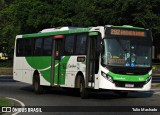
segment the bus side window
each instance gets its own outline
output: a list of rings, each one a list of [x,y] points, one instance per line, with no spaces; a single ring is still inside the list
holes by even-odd
[[[42,47],[43,39],[41,38],[37,38],[35,41],[34,55],[37,56],[43,55],[42,54]]]
[[[44,38],[43,52],[43,55],[48,56],[50,56],[52,51],[52,38],[50,37],[46,38]]]
[[[25,40],[24,45],[24,56],[32,56],[33,54],[33,39],[29,38],[31,39],[25,39],[24,42]]]
[[[64,52],[65,50],[65,55],[72,55],[74,52],[74,45],[75,35],[68,35],[70,36],[66,36],[65,41],[65,47]]]
[[[76,54],[80,55],[84,55],[86,52],[86,45],[87,35],[85,34],[79,34],[81,35],[77,35],[76,48]]]
[[[16,46],[16,56],[23,56],[24,54],[24,39],[17,39]]]

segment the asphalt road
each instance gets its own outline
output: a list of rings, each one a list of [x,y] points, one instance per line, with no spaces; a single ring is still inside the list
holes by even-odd
[[[79,97],[73,94],[74,93],[70,90],[58,89],[52,89],[47,92],[47,94],[44,94],[38,95],[33,92],[31,85],[25,83],[14,81],[12,78],[12,76],[0,76],[0,96],[9,97],[17,99],[21,101],[25,104],[25,106],[72,106],[159,106],[160,104],[160,89],[152,89],[151,91],[145,92],[132,92],[126,97],[122,97],[110,91],[102,92],[95,93],[95,92],[90,93],[90,98],[88,99],[82,99]]]
[[[153,76],[152,79],[152,83],[160,83],[160,76]]]

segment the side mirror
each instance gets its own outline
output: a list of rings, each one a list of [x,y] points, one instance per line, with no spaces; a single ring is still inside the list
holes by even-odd
[[[96,58],[99,58],[100,54],[103,53],[104,49],[103,44],[100,43],[100,45],[99,43],[97,49],[96,54]]]

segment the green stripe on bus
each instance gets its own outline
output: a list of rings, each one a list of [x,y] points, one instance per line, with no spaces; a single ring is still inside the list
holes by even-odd
[[[133,82],[145,82],[146,80],[149,76],[149,74],[141,75],[125,75],[117,74],[110,72],[107,74],[111,77],[112,77],[113,80],[120,81]]]
[[[50,82],[51,68],[51,56],[37,56],[33,57],[25,57],[25,58],[27,62],[33,69],[38,70],[46,81]]]
[[[66,56],[61,60],[60,71],[59,69],[60,73],[60,84],[63,85],[65,84],[66,72],[68,62],[71,56]]]
[[[51,68],[48,69],[44,71],[40,71],[41,74],[44,79],[49,82],[51,81],[50,78],[51,72]]]
[[[50,82],[51,68],[51,56],[38,56],[36,57],[26,57],[26,60],[29,65],[34,69],[39,71],[44,79],[49,82]],[[59,81],[60,79],[59,83],[62,85],[66,84],[65,83],[66,71],[66,67],[68,62],[70,58],[70,56],[64,56],[66,57],[62,58],[60,66],[61,66],[59,72],[60,70],[60,76]],[[55,70],[54,83],[57,84],[58,84],[58,66],[59,66],[58,61],[55,61]]]
[[[36,56],[32,57],[25,57],[27,61],[28,64],[33,68],[38,70],[47,68],[47,67],[51,66],[51,56]]]

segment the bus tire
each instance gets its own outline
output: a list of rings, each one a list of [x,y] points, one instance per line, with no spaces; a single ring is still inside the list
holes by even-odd
[[[83,78],[81,76],[80,85],[80,94],[82,99],[85,99],[89,97],[89,92],[87,88],[85,88],[85,82]]]
[[[40,85],[40,80],[38,76],[34,76],[36,77],[33,77],[33,85],[32,83],[33,87],[33,91],[34,90],[36,94],[41,94],[45,93],[45,91],[44,87]]]

